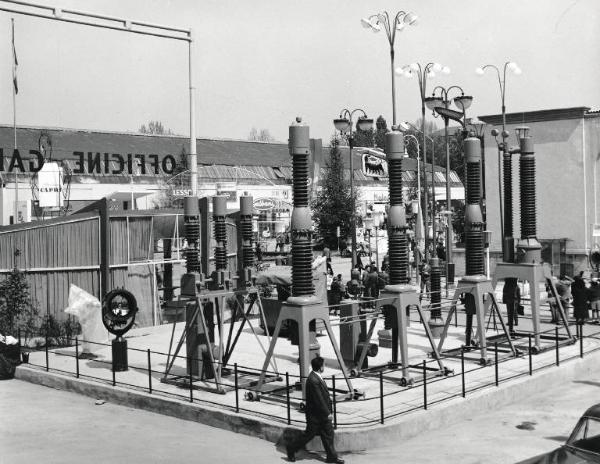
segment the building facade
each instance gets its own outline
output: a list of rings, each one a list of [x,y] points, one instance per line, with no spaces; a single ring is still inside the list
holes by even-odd
[[[537,229],[538,239],[542,242],[544,259],[552,263],[555,271],[560,272],[560,264],[566,273],[575,273],[588,267],[587,257],[591,249],[598,246],[600,232],[598,190],[600,147],[600,112],[595,112],[586,107],[577,107],[506,114],[506,128],[510,132],[509,147],[518,146],[517,127],[527,126],[534,141],[536,165]],[[502,114],[478,117],[490,126],[486,129],[485,150],[485,163],[487,227],[491,232],[491,251],[497,254],[501,249],[499,202],[498,155],[496,142],[488,134],[491,127],[502,130]],[[513,186],[514,236],[520,237],[519,190],[519,155],[512,155]]]

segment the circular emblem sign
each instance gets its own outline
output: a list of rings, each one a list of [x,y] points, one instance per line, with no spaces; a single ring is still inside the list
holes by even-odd
[[[253,208],[259,211],[267,211],[271,210],[275,207],[275,203],[273,199],[267,198],[259,198],[253,201]]]

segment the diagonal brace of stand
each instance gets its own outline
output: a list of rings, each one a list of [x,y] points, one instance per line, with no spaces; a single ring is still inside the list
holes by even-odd
[[[222,350],[220,348],[216,360],[213,352],[208,335],[209,333],[203,309],[203,300],[207,299],[205,294],[194,298],[194,311],[191,318],[187,318],[185,327],[174,353],[167,361],[167,365],[162,380],[166,380],[181,349],[192,324],[198,319],[201,325],[201,329],[204,334],[209,345],[207,350],[214,374],[215,390],[220,393],[226,393],[221,385],[221,360],[220,358]],[[200,359],[200,371],[201,373],[203,360]],[[217,306],[222,312],[223,304]],[[221,314],[221,321],[223,315]]]
[[[335,352],[336,357],[347,385],[350,396],[349,399],[353,399],[354,393],[339,347],[333,333],[329,318],[329,308],[319,300],[313,296],[303,296],[299,297],[290,297],[282,306],[265,360],[262,369],[258,383],[256,387],[257,392],[261,391],[266,375],[266,370],[273,355],[283,322],[287,320],[294,320],[297,324],[299,333],[300,375],[302,385],[303,399],[305,398],[305,382],[310,372],[310,367],[309,350],[310,344],[309,325],[312,320],[321,320],[325,326],[328,335]]]
[[[438,346],[438,352],[443,353],[443,345],[454,314],[457,310],[457,303],[462,293],[468,293],[474,296],[475,304],[475,314],[477,326],[477,338],[479,345],[481,357],[480,361],[482,365],[488,364],[487,349],[486,328],[485,319],[487,306],[491,306],[491,311],[494,311],[500,322],[513,356],[519,355],[513,344],[507,327],[501,315],[492,287],[491,281],[483,276],[466,276],[459,280],[444,327]],[[488,295],[488,303],[484,302],[484,295]]]
[[[540,318],[541,300],[538,285],[541,282],[549,283],[553,295],[556,300],[563,326],[566,330],[568,339],[574,342],[575,338],[571,332],[564,308],[562,306],[552,279],[551,272],[548,265],[537,263],[498,263],[494,275],[492,284],[495,289],[498,281],[511,277],[529,282],[531,291],[530,291],[532,319],[534,334],[534,351],[540,351],[541,345],[541,331]]]
[[[388,285],[381,293],[379,299],[376,304],[377,310],[387,306],[393,306],[395,313],[395,327],[392,328],[392,364],[398,364],[398,351],[400,351],[400,363],[402,371],[402,384],[410,384],[411,382],[409,371],[408,340],[407,331],[408,321],[407,312],[412,307],[416,308],[432,349],[432,356],[437,360],[440,372],[445,372],[444,366],[436,346],[429,326],[426,322],[419,300],[419,295],[412,287],[404,285]],[[358,369],[362,366],[367,353],[367,349],[374,330],[376,320],[373,320],[369,329],[366,342],[363,346],[358,364]]]

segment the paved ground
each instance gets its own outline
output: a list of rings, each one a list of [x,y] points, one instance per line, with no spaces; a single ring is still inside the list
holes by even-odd
[[[106,403],[97,405],[93,399],[16,380],[0,382],[0,464],[13,464],[37,462],[52,463],[87,463],[104,462],[125,463],[194,462],[245,463],[249,462],[272,463],[286,462],[285,455],[271,443],[200,424]],[[513,463],[556,447],[566,438],[582,411],[600,399],[600,380],[592,377],[577,379],[567,384],[551,385],[536,398],[516,398],[513,404],[496,411],[485,411],[446,430],[437,430],[401,443],[392,443],[388,447],[341,456],[350,464],[385,463],[394,460],[409,463],[430,463],[459,462],[463,464],[488,463]],[[323,461],[319,455],[306,453],[298,456],[300,462]]]

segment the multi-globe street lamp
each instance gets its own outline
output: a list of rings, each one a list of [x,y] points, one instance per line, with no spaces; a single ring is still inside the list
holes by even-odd
[[[426,164],[427,160],[425,151],[423,149],[423,160],[424,164],[423,169],[423,191],[424,195],[423,216],[425,222],[424,231],[424,242],[425,248],[424,259],[427,261],[429,257],[428,252],[428,240],[429,236],[428,217],[428,191],[426,175]],[[403,130],[411,129],[421,134],[424,141],[429,140],[432,146],[431,163],[431,167],[432,199],[433,197],[432,206],[432,211],[435,212],[435,177],[434,173],[435,161],[435,147],[433,138],[427,135],[418,128],[409,122],[405,121],[399,125]],[[432,224],[435,220],[435,215],[432,213]],[[420,188],[418,183],[419,194],[420,192]],[[432,225],[432,233],[433,231],[433,223]],[[433,234],[431,238],[435,238]]]
[[[432,96],[425,99],[426,107],[433,111],[434,116],[438,114],[444,118],[446,159],[446,200],[448,219],[447,217],[448,224],[446,238],[446,290],[447,292],[449,283],[454,281],[454,264],[452,258],[452,222],[451,218],[452,212],[451,202],[450,165],[450,156],[448,126],[450,118],[461,123],[464,129],[466,126],[466,111],[471,105],[473,97],[464,95],[463,89],[459,86],[454,85],[447,88],[438,85],[433,91]],[[461,111],[457,112],[449,107],[453,101],[449,99],[449,94],[454,90],[460,91],[460,95],[453,99],[454,103]],[[433,223],[433,233],[434,239],[436,238],[435,221]],[[436,95],[439,89],[440,95]],[[435,211],[435,202],[434,204],[434,213]]]
[[[340,131],[341,134],[347,134],[349,149],[350,186],[351,204],[350,230],[351,236],[352,269],[357,265],[356,223],[354,184],[354,176],[353,153],[352,153],[354,142],[353,121],[353,117],[356,112],[362,113],[358,118],[357,125],[358,129],[365,131],[371,129],[373,125],[373,120],[367,116],[364,110],[359,108],[352,110],[344,109],[340,111],[339,118],[334,119],[334,125],[336,130]]]
[[[507,139],[510,135],[506,129],[506,109],[505,104],[506,82],[507,71],[511,71],[514,75],[520,75],[522,71],[516,63],[511,61],[506,61],[503,66],[502,71],[496,66],[492,64],[487,64],[481,67],[476,68],[475,72],[479,75],[483,75],[486,69],[490,68],[495,70],[497,75],[500,91],[502,116],[502,130],[501,134],[502,142],[497,142],[498,152],[498,172],[499,198],[501,230],[501,236],[503,259],[506,263],[514,261],[514,246],[512,216],[512,181],[504,184],[504,196],[503,193],[503,169],[506,176],[512,175],[512,158],[507,145]],[[496,130],[494,136],[498,135]]]
[[[407,78],[411,78],[417,75],[421,101],[421,131],[423,140],[422,145],[422,151],[425,165],[426,149],[425,109],[425,102],[427,86],[427,80],[434,77],[438,71],[444,74],[450,74],[450,68],[437,63],[431,62],[423,66],[419,63],[415,63],[397,68],[394,72]],[[423,216],[427,222],[428,213],[427,206],[428,201],[426,180],[424,178],[424,193]],[[425,259],[428,259],[428,248],[426,239],[425,254]]]
[[[387,11],[372,15],[367,18],[362,18],[361,22],[364,27],[378,33],[383,28],[386,34],[390,48],[391,70],[392,107],[393,113],[393,125],[396,125],[396,108],[394,70],[394,44],[397,32],[402,31],[406,25],[415,25],[417,20],[417,16],[411,12],[399,11],[392,19]]]

